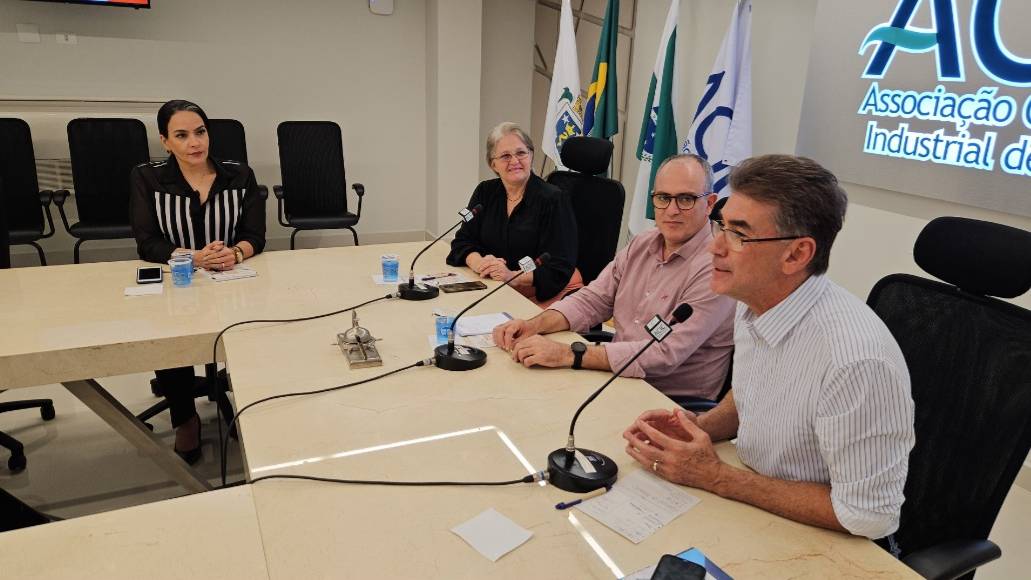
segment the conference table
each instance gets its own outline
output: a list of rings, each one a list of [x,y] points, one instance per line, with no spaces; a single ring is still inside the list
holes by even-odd
[[[655,563],[662,555],[697,547],[732,576],[912,577],[916,575],[870,541],[800,524],[699,490],[687,489],[700,503],[637,545],[577,509],[557,510],[554,505],[575,496],[549,485],[399,487],[271,479],[177,499],[183,532],[221,517],[220,501],[193,501],[246,488],[260,535],[261,564],[269,578],[317,577],[619,577]],[[578,405],[609,376],[601,371],[524,368],[499,349],[489,348],[486,366],[461,373],[423,365],[355,386],[322,394],[273,400],[248,409],[238,419],[245,480],[284,474],[377,481],[502,481],[516,479],[545,468],[547,452],[565,445],[569,421]],[[16,302],[24,308],[50,284],[78,287],[76,300],[93,308],[65,308],[65,318],[17,313],[22,325],[35,319],[34,341],[17,353],[0,338],[0,373],[17,370],[17,385],[63,382],[162,367],[210,362],[213,337],[227,325],[241,320],[298,317],[345,308],[389,293],[392,288],[374,283],[382,253],[397,253],[405,264],[423,245],[415,243],[265,253],[247,261],[258,277],[217,283],[203,278],[187,289],[166,287],[160,296],[122,297],[137,262],[43,268],[16,278],[22,299],[2,298],[4,311]],[[357,309],[359,322],[376,337],[384,366],[351,370],[334,337],[351,326],[350,313],[305,322],[253,324],[232,329],[222,339],[236,409],[267,396],[332,387],[367,379],[431,357],[435,310],[456,312],[485,292],[447,293],[425,302],[382,300]],[[641,468],[625,452],[621,433],[643,409],[671,407],[672,402],[642,380],[620,378],[581,415],[576,432],[578,445],[605,453],[619,464],[621,478]],[[491,508],[533,533],[531,540],[492,563],[450,530]],[[470,311],[470,315],[501,312],[528,318],[540,309],[507,287]],[[161,502],[61,523],[96,522],[90,529],[155,525],[132,516]],[[471,272],[444,266],[445,246],[437,246],[421,258],[419,272]],[[45,537],[54,524],[0,535],[0,552],[29,532]],[[716,447],[724,460],[740,466],[732,442]],[[238,517],[239,536],[252,539],[250,524]],[[552,336],[571,343],[577,336],[567,332]],[[34,360],[40,369],[29,369],[19,359]],[[63,543],[65,536],[55,531],[49,541]]]

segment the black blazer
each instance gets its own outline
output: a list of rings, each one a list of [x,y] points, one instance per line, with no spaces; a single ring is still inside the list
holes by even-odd
[[[259,195],[254,173],[247,165],[234,161],[211,159],[215,165],[216,176],[206,202],[201,206],[199,193],[191,188],[183,176],[174,155],[166,160],[142,164],[134,168],[131,174],[130,217],[140,259],[152,262],[166,262],[175,248],[180,247],[198,250],[218,239],[230,247],[246,240],[252,245],[256,255],[264,249],[266,220],[264,201]]]
[[[535,258],[547,251],[552,258],[534,272],[534,284],[536,296],[539,301],[547,300],[557,295],[569,282],[575,267],[577,256],[577,225],[567,193],[531,174],[523,199],[509,217],[507,213],[506,189],[499,178],[481,182],[474,191],[469,202],[469,208],[482,203],[483,212],[459,228],[446,261],[453,266],[464,266],[466,257],[474,251],[484,255],[490,254],[505,260],[510,270],[518,270],[518,261],[525,256]]]

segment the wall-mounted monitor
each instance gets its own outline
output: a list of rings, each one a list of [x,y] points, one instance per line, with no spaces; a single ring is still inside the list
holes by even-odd
[[[151,8],[151,0],[33,0],[36,1],[55,2],[59,3],[78,4],[125,7],[138,8]]]

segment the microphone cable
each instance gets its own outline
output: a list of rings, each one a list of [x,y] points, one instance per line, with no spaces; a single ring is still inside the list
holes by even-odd
[[[278,399],[301,396],[320,394],[344,389],[372,382],[412,368],[434,364],[432,359],[425,359],[375,376],[341,385],[314,390],[278,394],[259,399],[246,405],[238,411],[230,422],[227,431],[232,431],[233,427],[237,424],[240,417],[246,410],[258,404]],[[226,487],[227,456],[228,444],[229,437],[222,442],[220,471],[222,486]]]
[[[216,413],[217,417],[219,446],[222,455],[221,462],[222,484],[225,485],[226,473],[226,460],[225,455],[227,448],[227,435],[231,433],[235,418],[226,430],[226,436],[223,435],[222,422],[221,398],[227,395],[218,386],[217,353],[217,347],[224,334],[231,329],[248,324],[267,323],[287,323],[309,321],[329,317],[351,311],[379,301],[397,297],[394,292],[350,307],[326,313],[302,317],[282,319],[258,319],[241,321],[231,324],[223,329],[217,334],[213,344],[212,359],[212,367],[214,371],[208,378],[210,388],[216,389],[217,396],[216,405]]]
[[[522,478],[505,481],[478,482],[474,481],[407,481],[343,479],[313,476],[286,474],[276,474],[258,477],[250,481],[252,485],[260,481],[272,479],[304,480],[328,483],[362,485],[418,487],[467,486],[505,486],[526,483],[534,483],[546,479],[547,471],[540,471]]]

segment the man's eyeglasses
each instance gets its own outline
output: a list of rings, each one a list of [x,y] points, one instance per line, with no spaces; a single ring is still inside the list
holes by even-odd
[[[514,159],[521,161],[525,160],[530,154],[532,150],[521,149],[511,153],[506,153],[492,158],[495,160],[500,160],[503,164],[508,164]]]
[[[726,228],[722,220],[712,220],[711,225],[714,238],[718,238],[721,233],[726,235],[726,241],[729,248],[735,252],[739,252],[743,251],[745,243],[750,243],[791,240],[806,237],[802,235],[774,237],[760,238],[749,238],[740,232]]]
[[[711,193],[707,193],[696,195],[684,193],[675,195],[664,193],[654,193],[651,195],[653,206],[658,209],[667,209],[675,198],[677,206],[682,211],[691,210],[699,199],[712,195]]]

